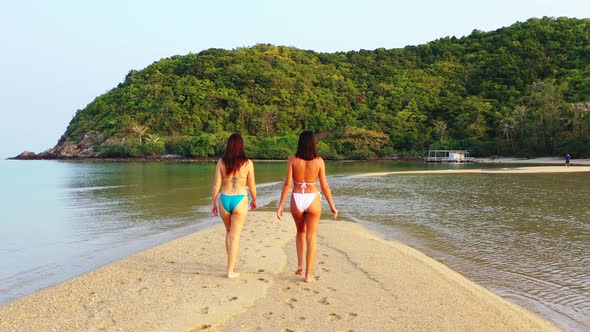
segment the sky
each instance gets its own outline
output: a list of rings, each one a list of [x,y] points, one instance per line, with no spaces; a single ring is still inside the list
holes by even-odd
[[[96,97],[115,87],[131,69],[139,70],[162,58],[215,48],[233,49],[263,43],[289,46],[321,52],[329,52],[384,48],[388,49],[421,44],[443,37],[468,35],[475,29],[489,32],[536,16],[590,18],[590,0],[499,0],[491,1],[457,0],[416,0],[412,1],[382,0],[301,0],[295,1],[245,0],[165,0],[102,0],[98,1],[62,0],[3,1],[0,14],[0,159],[14,156],[23,151],[41,152],[54,146],[77,110],[82,109]]]

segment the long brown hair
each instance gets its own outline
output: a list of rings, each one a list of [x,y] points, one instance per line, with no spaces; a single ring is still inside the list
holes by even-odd
[[[229,137],[224,155],[222,159],[225,169],[226,175],[228,176],[241,168],[247,161],[245,153],[245,145],[243,140],[240,134],[234,133]]]
[[[306,160],[312,160],[319,157],[317,150],[314,134],[310,131],[304,131],[299,135],[298,146],[297,151],[295,155],[298,158]]]

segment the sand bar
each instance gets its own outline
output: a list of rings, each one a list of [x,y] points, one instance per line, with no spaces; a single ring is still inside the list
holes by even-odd
[[[522,174],[545,173],[569,173],[590,172],[590,166],[574,166],[567,168],[563,166],[531,166],[529,167],[516,167],[494,168],[472,169],[455,169],[433,170],[405,171],[380,172],[364,173],[352,176],[355,177],[364,177],[376,176],[397,175],[426,174]]]
[[[564,165],[565,162],[564,157],[552,157],[524,158],[515,158],[501,157],[499,158],[477,158],[474,160],[478,163],[488,163],[511,164],[545,164]],[[580,165],[589,166],[590,164],[590,159],[579,159],[575,158],[571,160],[572,165],[576,166]]]
[[[554,325],[532,313],[499,297],[418,251],[407,246],[385,240],[357,224],[340,221],[322,221],[319,230],[316,281],[309,284],[293,274],[295,265],[294,226],[290,217],[283,221],[276,220],[273,212],[251,212],[243,233],[240,260],[237,269],[243,274],[237,279],[224,279],[225,254],[223,244],[224,229],[221,224],[131,256],[53,287],[13,301],[0,307],[0,331],[306,331],[434,331],[476,330],[481,331],[549,331],[558,330]]]

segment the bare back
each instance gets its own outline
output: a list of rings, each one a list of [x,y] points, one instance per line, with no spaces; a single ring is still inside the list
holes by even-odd
[[[219,160],[218,165],[218,174],[216,174],[221,185],[221,189],[220,192],[224,194],[246,194],[248,188],[252,187],[254,179],[253,178],[253,165],[250,159],[244,164],[236,171],[230,175],[226,175],[225,165],[224,165],[222,160]]]
[[[292,156],[290,157],[292,176],[294,182],[293,193],[301,193],[303,184],[305,182],[306,192],[319,192],[317,185],[318,179],[321,179],[321,176],[324,165],[323,159],[319,158],[316,158],[312,160],[305,160]]]

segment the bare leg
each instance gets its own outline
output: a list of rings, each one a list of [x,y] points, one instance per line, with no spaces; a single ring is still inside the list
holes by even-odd
[[[225,241],[226,250],[226,254],[229,255],[230,245],[230,240],[231,220],[231,214],[226,211],[222,208],[222,204],[219,204],[218,209],[220,216],[221,217],[224,224],[226,230]]]
[[[303,260],[306,237],[305,213],[298,210],[295,203],[292,198],[291,203],[290,210],[295,222],[297,230],[296,239],[296,245],[297,257],[298,265],[295,274],[299,275],[303,275]]]
[[[224,209],[219,209],[226,226],[226,248],[228,256],[227,265],[227,277],[232,278],[239,277],[239,273],[233,272],[239,251],[239,246],[240,236],[247,214],[248,209],[247,204],[247,200],[245,197],[234,210],[231,214],[227,213]],[[229,230],[227,229],[229,224]]]
[[[318,225],[319,221],[319,216],[308,215],[306,218],[307,231],[306,242],[307,246],[306,261],[305,282],[309,282],[313,281],[312,276],[313,268],[315,260],[316,254],[317,230]]]
[[[312,276],[314,261],[315,263],[317,235],[317,231],[319,220],[321,216],[321,206],[319,194],[303,215],[304,217],[304,221],[306,252],[305,282],[312,282],[313,280]]]

